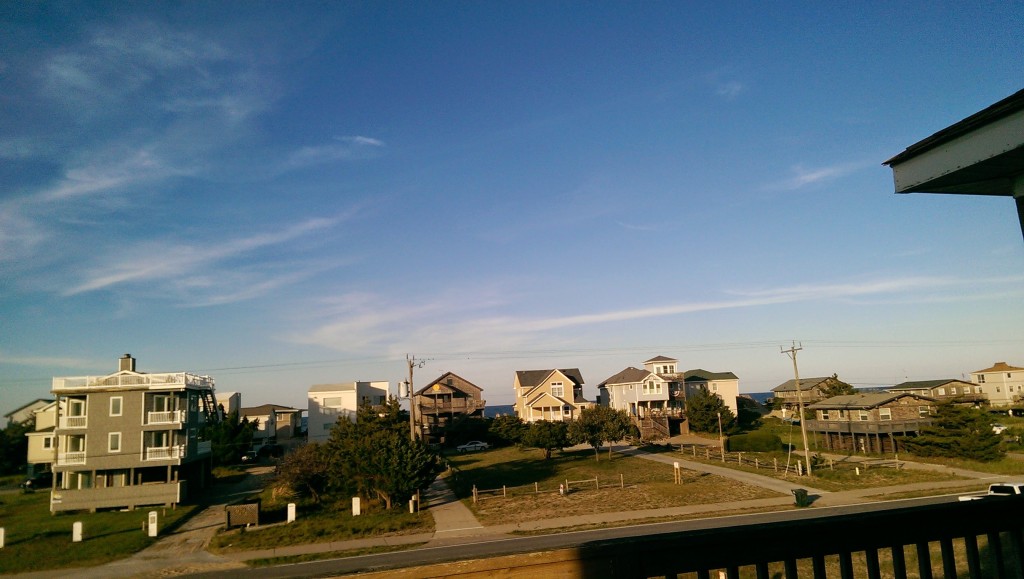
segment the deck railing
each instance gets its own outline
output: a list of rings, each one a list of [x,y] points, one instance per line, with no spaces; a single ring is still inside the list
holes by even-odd
[[[52,392],[67,390],[94,388],[106,388],[128,386],[136,387],[143,386],[154,388],[181,387],[214,388],[214,379],[209,376],[201,376],[185,372],[169,373],[137,374],[132,373],[103,376],[55,377],[52,382]]]
[[[148,461],[155,460],[160,460],[179,459],[183,457],[185,452],[185,448],[184,445],[176,445],[178,446],[160,447],[149,447],[145,448],[145,454],[144,459]]]
[[[86,452],[81,451],[79,452],[68,452],[58,453],[57,458],[57,466],[78,465],[82,465],[86,464]]]
[[[167,424],[180,423],[185,421],[185,412],[182,410],[175,410],[171,411],[163,411],[147,412],[147,424]]]
[[[87,415],[79,415],[77,416],[61,416],[59,420],[59,427],[62,429],[83,428],[87,428]]]

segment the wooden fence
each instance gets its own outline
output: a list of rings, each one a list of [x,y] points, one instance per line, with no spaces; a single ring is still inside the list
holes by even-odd
[[[711,446],[687,444],[672,447],[679,453],[707,460],[719,460],[724,463],[733,463],[741,466],[752,467],[756,470],[767,469],[777,473],[801,475],[805,472],[806,466],[801,455],[795,456],[791,462],[779,461],[776,457],[769,460],[760,458],[758,453],[724,452],[720,446]],[[848,462],[842,461],[837,462],[831,458],[827,458],[821,463],[812,466],[819,469],[824,468],[831,470],[838,468],[852,470],[859,467],[865,470],[881,467],[901,469],[905,465],[897,459],[887,459],[861,460]]]
[[[478,489],[475,484],[472,488],[473,503],[475,504],[486,499],[497,498],[506,498],[510,496],[523,496],[544,493],[554,493],[567,494],[587,490],[600,490],[604,488],[625,488],[624,476],[620,474],[617,481],[601,481],[597,478],[571,481],[567,479],[560,482],[558,488],[551,486],[543,486],[536,482],[532,485],[508,486],[504,484],[501,488],[489,489]]]

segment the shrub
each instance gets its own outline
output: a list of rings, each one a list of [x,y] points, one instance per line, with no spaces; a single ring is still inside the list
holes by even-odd
[[[750,433],[733,436],[728,438],[726,446],[728,451],[733,452],[747,451],[748,452],[769,452],[783,450],[782,440],[778,435],[766,432],[756,431]]]

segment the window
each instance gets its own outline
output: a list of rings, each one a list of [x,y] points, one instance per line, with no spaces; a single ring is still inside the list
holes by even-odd
[[[123,398],[119,396],[110,398],[110,416],[122,416],[122,406]]]
[[[919,406],[918,410],[919,412],[919,416],[924,417],[926,417],[930,415],[929,407],[927,406]]]
[[[713,383],[711,385],[713,393],[718,391],[718,387],[717,383]]]
[[[562,382],[552,382],[550,386],[551,388],[551,395],[557,397],[564,397],[564,386]]]
[[[983,375],[978,375],[978,383],[981,384],[985,383],[985,376]]]
[[[78,399],[72,398],[68,400],[68,416],[85,416],[85,399]]]
[[[820,413],[820,419],[823,420],[829,420],[830,418],[830,414],[828,410],[821,410]]]
[[[841,419],[845,419],[846,417],[846,411],[844,410],[839,410],[839,418]]]
[[[891,412],[891,408],[879,408],[879,414],[880,420],[887,421],[892,419]]]
[[[957,395],[957,388],[954,386],[950,388],[950,394],[954,396]]]
[[[42,444],[44,449],[52,449],[53,447],[53,437],[51,436],[45,436],[47,437],[43,437]]]
[[[945,393],[945,388],[941,388],[941,387],[937,389],[937,395],[940,396],[945,396],[946,392]]]
[[[332,397],[330,398],[324,398],[323,405],[325,407],[341,407],[341,397]]]
[[[870,418],[869,417],[868,411],[864,410],[860,410],[858,419],[862,421],[866,421]]]
[[[112,453],[121,452],[121,432],[112,432],[108,434],[108,451]]]
[[[974,390],[976,394],[981,394],[982,392],[982,388],[979,386],[975,386],[975,390]]]

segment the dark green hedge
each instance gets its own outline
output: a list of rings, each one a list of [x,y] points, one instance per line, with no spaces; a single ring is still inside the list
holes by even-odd
[[[726,444],[728,452],[768,452],[782,450],[783,446],[781,439],[778,435],[766,432],[753,432],[751,433],[738,435],[729,437]]]

